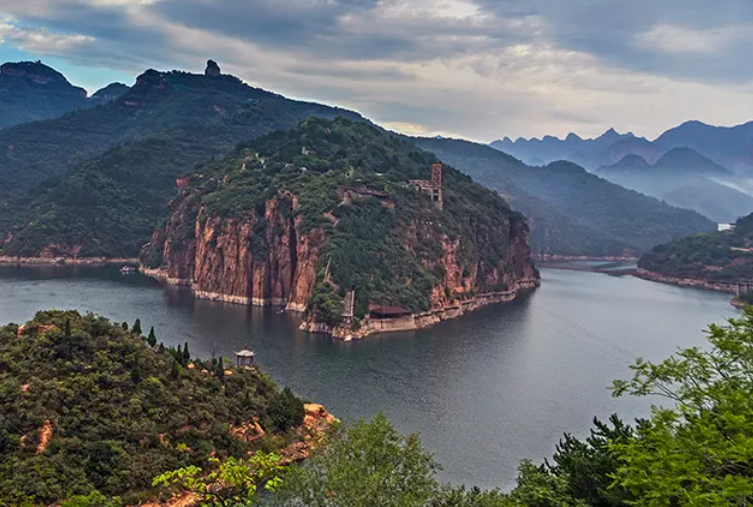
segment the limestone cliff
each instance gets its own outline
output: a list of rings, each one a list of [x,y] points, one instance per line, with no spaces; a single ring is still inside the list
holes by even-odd
[[[398,328],[419,328],[488,303],[513,299],[520,289],[538,285],[538,274],[532,262],[526,221],[500,198],[454,170],[436,163],[431,155],[420,152],[371,127],[339,119],[334,122],[309,119],[294,132],[273,134],[254,142],[178,181],[179,196],[173,201],[165,227],[157,231],[141,256],[145,268],[173,283],[191,285],[197,297],[254,305],[285,305],[287,309],[306,312],[304,328],[349,337],[389,330],[390,323],[406,321]]]

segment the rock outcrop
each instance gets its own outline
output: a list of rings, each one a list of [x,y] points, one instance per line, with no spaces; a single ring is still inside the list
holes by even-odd
[[[205,75],[208,76],[219,76],[221,75],[221,71],[219,65],[214,61],[210,59],[210,60],[207,61],[207,65],[205,71]]]

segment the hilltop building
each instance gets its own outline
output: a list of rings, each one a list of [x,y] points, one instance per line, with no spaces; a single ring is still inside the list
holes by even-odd
[[[719,223],[718,226],[718,232],[723,232],[732,231],[736,228],[734,224],[726,223]]]
[[[251,368],[255,366],[255,353],[249,350],[247,346],[242,351],[236,352],[236,364],[238,368]]]
[[[437,163],[432,165],[432,171],[431,180],[411,180],[410,185],[419,191],[428,194],[439,210],[443,209],[443,185],[442,181],[443,171],[443,164]]]

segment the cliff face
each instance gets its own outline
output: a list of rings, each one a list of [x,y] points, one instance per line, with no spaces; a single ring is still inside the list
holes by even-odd
[[[167,226],[157,231],[145,251],[160,251],[163,276],[172,283],[192,286],[197,297],[252,305],[285,305],[288,310],[305,311],[317,281],[317,270],[322,267],[322,250],[328,237],[323,227],[302,232],[301,217],[294,218],[298,209],[298,198],[293,195],[280,195],[266,201],[262,218],[251,214],[245,219],[223,219],[208,215],[203,207],[196,212],[191,209],[193,201],[189,199],[176,207]],[[497,263],[491,264],[479,261],[470,268],[464,263],[460,239],[451,240],[447,235],[438,234],[434,239],[440,250],[438,262],[423,262],[427,269],[434,270],[441,265],[442,278],[431,291],[429,312],[456,305],[477,295],[513,291],[521,285],[537,284],[539,275],[532,262],[528,226],[522,221],[508,221],[510,243],[506,253]],[[409,256],[417,243],[425,239],[426,229],[419,233],[416,227],[405,234],[403,247]],[[481,249],[489,247],[479,229],[471,232],[481,239]],[[193,234],[186,235],[186,227],[193,227]]]
[[[411,318],[402,328],[422,327],[488,303],[513,299],[520,289],[538,285],[538,273],[533,264],[528,240],[529,230],[523,216],[511,210],[502,199],[446,166],[442,189],[436,189],[424,177],[430,173],[432,158],[370,127],[343,120],[308,120],[297,131],[267,136],[177,182],[179,196],[173,201],[166,226],[156,232],[142,254],[142,264],[168,281],[192,286],[197,297],[243,304],[284,305],[290,310],[306,312],[305,328],[339,334],[359,329],[364,333],[386,330],[385,308]]]
[[[280,195],[266,201],[263,216],[250,215],[243,219],[224,219],[208,215],[205,209],[192,210],[193,201],[189,199],[177,205],[166,228],[156,232],[146,250],[161,252],[164,275],[171,283],[192,285],[198,297],[253,305],[284,304],[291,310],[304,311],[316,280],[316,268],[319,263],[319,252],[325,236],[320,228],[301,233],[301,219],[294,218],[297,206],[296,196]],[[193,228],[193,234],[186,234],[186,228]]]

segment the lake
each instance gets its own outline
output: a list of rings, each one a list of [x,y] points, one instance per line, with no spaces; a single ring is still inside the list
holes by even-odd
[[[639,356],[658,361],[682,347],[705,344],[703,329],[711,322],[721,323],[736,312],[729,304],[729,295],[668,286],[633,278],[542,268],[542,288],[512,303],[487,307],[469,315],[422,331],[369,337],[365,341],[346,343],[298,331],[299,317],[269,308],[257,308],[195,300],[188,289],[164,286],[140,275],[121,275],[116,268],[68,267],[23,268],[0,266],[0,323],[25,322],[39,309],[76,309],[100,313],[116,321],[133,321],[140,317],[145,332],[154,325],[158,339],[171,346],[188,342],[193,356],[209,357],[213,352],[229,357],[246,345],[256,352],[261,369],[306,399],[323,404],[344,422],[384,412],[402,432],[417,432],[442,465],[441,480],[472,486],[509,488],[514,482],[518,461],[527,457],[537,462],[550,455],[563,432],[586,436],[594,416],[605,418],[615,411],[627,419],[648,414],[649,399],[612,399],[608,387],[613,379],[629,376],[628,365]]]

